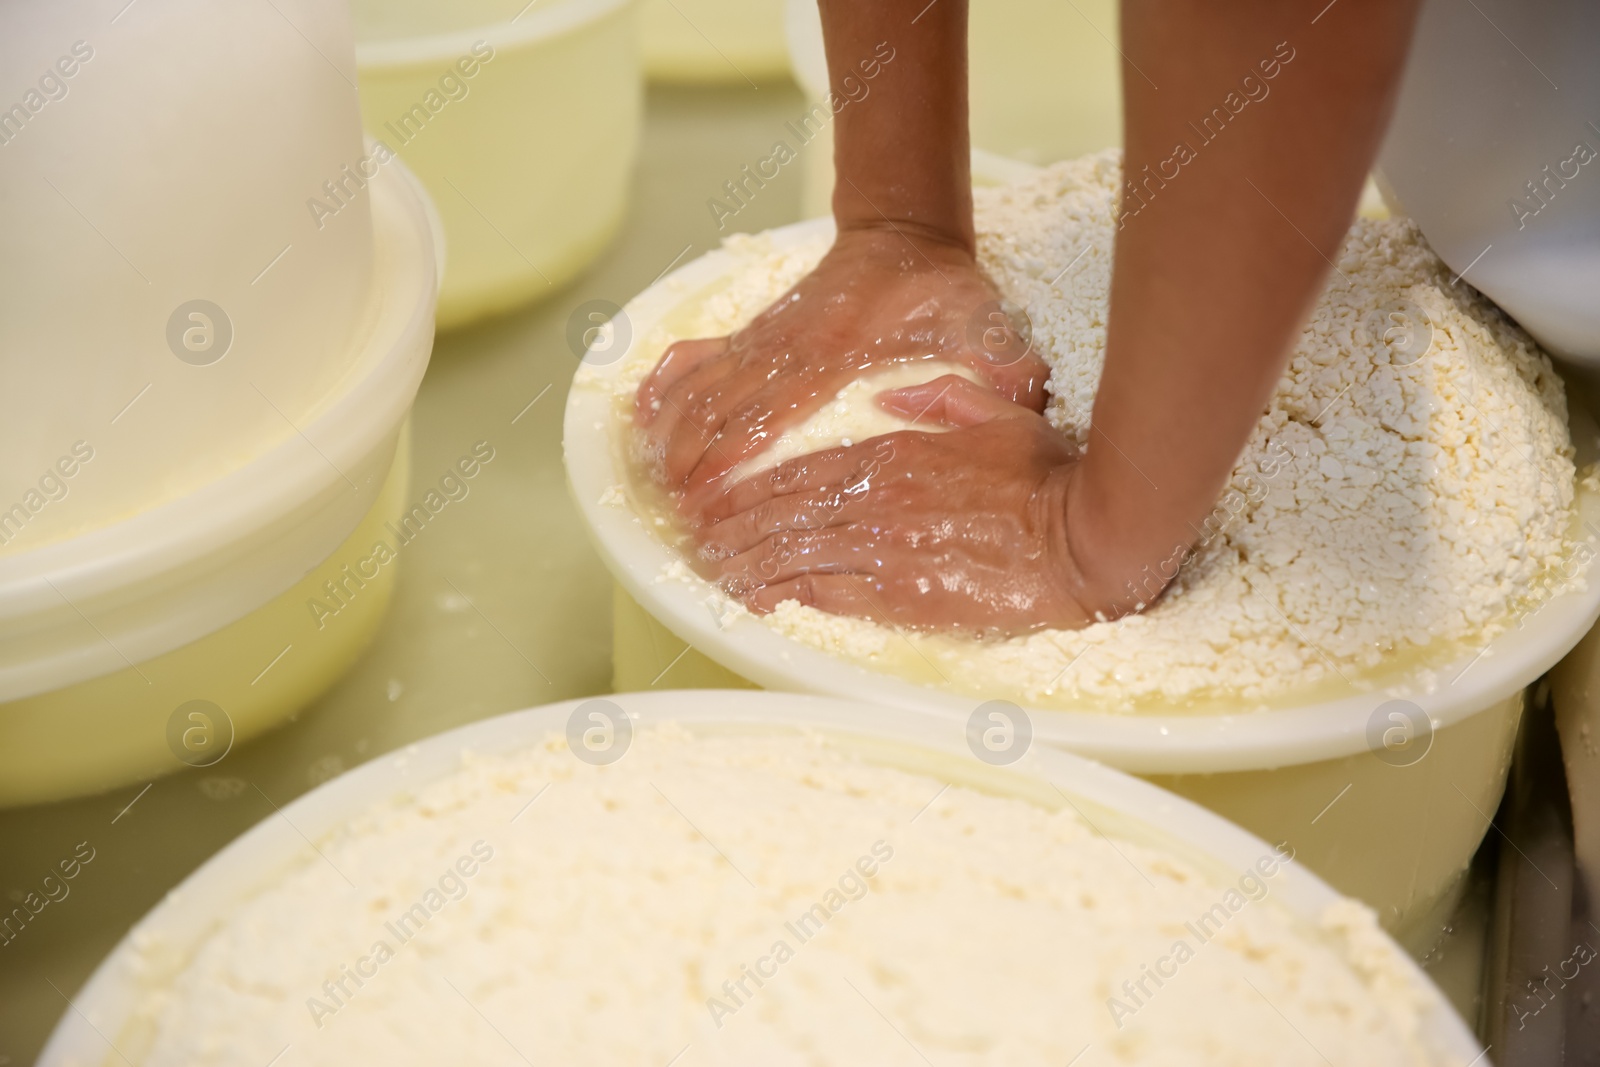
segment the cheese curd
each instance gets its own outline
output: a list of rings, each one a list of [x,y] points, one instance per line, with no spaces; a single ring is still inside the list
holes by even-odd
[[[1356,220],[1281,380],[1192,553],[1153,562],[1146,587],[1155,603],[1142,613],[1075,631],[1051,630],[984,643],[945,635],[898,632],[870,621],[831,616],[789,601],[765,620],[782,633],[835,654],[965,692],[1009,696],[1044,705],[1083,704],[1109,710],[1238,708],[1241,699],[1262,705],[1332,687],[1371,686],[1388,663],[1431,664],[1496,636],[1538,605],[1574,566],[1574,469],[1562,384],[1547,359],[1513,322],[1443,265],[1408,219]],[[1017,185],[975,191],[979,260],[1009,303],[1026,309],[1034,346],[1052,366],[1047,418],[1083,446],[1103,360],[1121,158],[1112,151],[1056,165]],[[780,252],[760,234],[728,242],[739,264],[734,277],[635,353],[612,387],[629,395],[670,340],[736,330],[803,275],[827,249],[825,238]],[[833,443],[815,419],[793,434],[809,448]],[[875,386],[859,382],[840,400],[869,407]],[[1157,573],[1176,578],[1159,600]]]
[[[515,753],[465,758],[459,771],[355,818],[232,909],[195,951],[180,960],[160,941],[142,942],[147,1042],[118,1042],[145,1067],[378,1063],[774,1065],[1238,1065],[1401,1067],[1437,1063],[1423,1047],[1419,1018],[1432,1004],[1363,906],[1341,902],[1313,929],[1278,903],[1289,858],[1269,851],[1244,871],[1212,870],[1149,831],[1123,827],[1124,839],[1106,838],[1065,791],[1047,807],[863,760],[823,734],[695,735],[672,723],[639,730],[622,759],[602,767],[575,760],[563,736]]]

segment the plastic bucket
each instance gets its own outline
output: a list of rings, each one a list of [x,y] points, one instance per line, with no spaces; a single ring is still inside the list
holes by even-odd
[[[267,887],[313,848],[375,806],[396,800],[459,768],[474,755],[512,752],[563,733],[580,700],[505,715],[447,732],[355,769],[297,799],[214,855],[128,933],[67,1009],[38,1062],[45,1067],[106,1062],[122,1055],[141,1061],[148,1040],[146,1007],[236,903]],[[639,729],[669,722],[682,723],[695,735],[813,731],[867,760],[1057,809],[1066,801],[1094,813],[1094,826],[1103,833],[1175,854],[1220,881],[1230,880],[1271,850],[1267,844],[1205,810],[1134,778],[1058,750],[1036,745],[1008,768],[979,763],[966,746],[966,723],[951,723],[904,710],[786,693],[673,692],[617,695],[615,701]],[[1437,1062],[1458,1067],[1483,1062],[1481,1049],[1446,1001],[1413,964],[1397,958],[1401,987],[1390,992],[1426,998],[1419,1034]],[[1297,862],[1283,867],[1264,906],[1276,906],[1311,928],[1339,895]]]
[[[790,74],[790,63],[784,28],[784,0],[641,0],[640,38],[645,74],[653,81],[678,84],[746,86],[774,81]]]
[[[0,806],[39,802],[115,788],[206,759],[206,753],[173,747],[171,727],[180,704],[201,699],[222,711],[201,711],[220,738],[243,739],[287,718],[335,679],[363,648],[387,602],[393,567],[374,576],[370,595],[353,597],[351,614],[308,633],[307,585],[346,581],[344,555],[396,511],[406,490],[405,422],[432,349],[432,300],[439,282],[427,202],[419,186],[399,166],[387,166],[369,181],[375,239],[373,302],[348,375],[278,444],[200,489],[126,519],[37,549],[0,557]]]
[[[439,329],[451,328],[552,293],[597,258],[621,223],[626,206],[639,132],[643,96],[633,0],[564,0],[548,7],[534,6],[509,21],[437,32],[438,15],[418,25],[427,35],[400,36],[404,21],[396,14],[383,21],[384,38],[361,40],[357,47],[363,121],[370,135],[396,151],[430,191],[443,222],[448,259],[436,311]],[[448,14],[463,18],[484,13],[470,8]]]
[[[361,170],[370,167],[352,89],[354,49],[348,9],[316,0],[284,0],[276,8],[189,0],[107,11],[99,0],[60,0],[46,5],[0,4],[0,99],[28,101],[0,120],[0,230],[8,235],[0,279],[0,557],[57,543],[196,493],[292,434],[350,374],[368,329],[377,270],[372,213]],[[345,185],[342,198],[310,212],[307,204],[336,179]],[[0,622],[0,661],[10,634]]]
[[[1258,713],[1210,715],[1119,715],[1028,706],[1034,737],[1161,783],[1218,811],[1264,838],[1290,841],[1304,861],[1338,888],[1373,905],[1388,928],[1416,948],[1429,945],[1498,804],[1527,687],[1574,646],[1600,615],[1600,585],[1591,562],[1586,590],[1560,593],[1482,652],[1365,693]],[[681,559],[627,508],[601,501],[628,478],[619,459],[617,409],[607,382],[630,358],[586,356],[568,398],[564,443],[569,482],[593,538],[619,586],[616,614],[618,688],[737,684],[861,699],[962,722],[986,696],[942,690],[850,662],[781,635],[751,616],[724,622],[708,603],[708,583],[661,579],[665,569]],[[630,346],[661,346],[674,311],[726,278],[734,259],[720,250],[687,265],[629,302]],[[1398,755],[1383,745],[1390,723],[1381,705],[1401,697],[1422,711],[1413,746]],[[779,249],[816,240],[831,224],[820,219],[772,232]],[[1591,529],[1600,526],[1600,496],[1579,486],[1578,508]],[[1429,675],[1457,681],[1429,688]]]

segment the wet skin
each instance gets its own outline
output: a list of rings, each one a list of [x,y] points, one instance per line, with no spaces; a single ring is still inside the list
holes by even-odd
[[[1121,5],[1126,175],[1115,246],[1105,361],[1083,454],[1040,418],[1046,368],[1013,331],[987,320],[996,292],[975,266],[967,125],[964,1],[820,0],[831,81],[842,96],[857,57],[893,49],[868,98],[839,111],[835,124],[837,242],[815,271],[738,334],[675,343],[638,392],[637,425],[656,478],[670,491],[726,588],[758,612],[789,599],[898,625],[1001,634],[1079,625],[1144,609],[1154,598],[1150,575],[1192,543],[1254,428],[1335,260],[1391,111],[1417,7],[1415,0],[1346,0],[1317,16],[1279,0],[1127,0]],[[950,379],[883,398],[891,409],[950,427],[944,434],[912,430],[813,455],[736,483],[728,472],[821,407],[852,379],[912,359],[975,368],[983,385]],[[1190,121],[1216,106],[1234,117],[1173,175],[1174,144],[1197,141]]]

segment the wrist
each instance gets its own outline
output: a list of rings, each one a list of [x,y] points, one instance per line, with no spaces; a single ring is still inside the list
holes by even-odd
[[[833,198],[833,212],[838,232],[882,232],[921,244],[962,249],[969,257],[974,256],[976,246],[970,185],[938,192],[926,190],[909,190],[894,184],[874,189],[871,182],[852,182],[841,169]],[[960,180],[971,182],[964,173]]]
[[[1088,458],[1073,466],[1063,494],[1065,519],[1062,535],[1065,551],[1072,561],[1073,595],[1090,615],[1107,620],[1142,611],[1158,599],[1177,574],[1187,555],[1188,544],[1175,544],[1166,552],[1149,553],[1139,534],[1144,524],[1126,522],[1113,502],[1099,495]]]
[[[1048,474],[1039,496],[1042,503],[1042,520],[1046,533],[1045,542],[1053,559],[1051,572],[1056,575],[1061,588],[1082,612],[1088,622],[1105,621],[1127,613],[1110,582],[1104,577],[1092,540],[1086,537],[1086,518],[1090,513],[1083,503],[1080,490],[1082,463],[1070,462],[1057,467]]]
[[[969,230],[964,232],[959,226],[900,219],[890,220],[875,216],[871,219],[855,218],[836,218],[835,250],[841,253],[872,258],[887,257],[908,262],[910,269],[941,268],[948,266],[971,267],[976,260],[974,243]]]

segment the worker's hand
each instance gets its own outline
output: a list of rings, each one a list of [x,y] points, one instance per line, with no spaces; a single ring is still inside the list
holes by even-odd
[[[1121,599],[1092,588],[1070,541],[1071,485],[1079,456],[1071,443],[1039,415],[955,374],[924,385],[883,393],[879,401],[890,410],[955,427],[944,433],[903,431],[795,459],[730,488],[706,509],[708,524],[695,532],[704,558],[713,565],[725,588],[757,613],[769,612],[785,600],[898,626],[953,628],[982,633],[1019,633],[1044,627],[1081,628]]]
[[[897,362],[937,359],[971,366],[1004,397],[1039,412],[1043,407],[1048,367],[1011,328],[999,307],[996,293],[964,246],[888,227],[844,230],[817,268],[746,327],[730,337],[683,341],[672,345],[638,390],[636,416],[654,477],[669,488],[705,489],[784,431],[819,409],[853,378]]]

